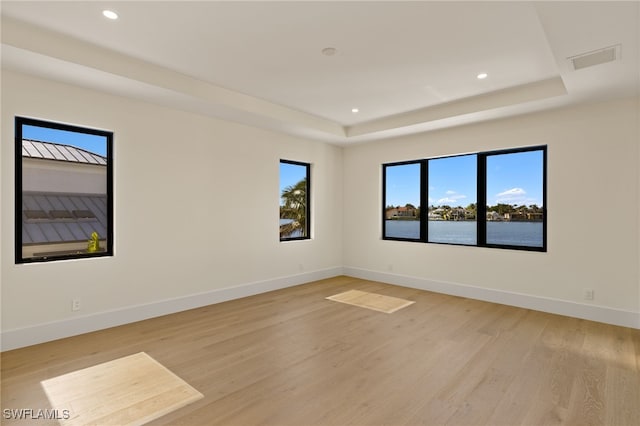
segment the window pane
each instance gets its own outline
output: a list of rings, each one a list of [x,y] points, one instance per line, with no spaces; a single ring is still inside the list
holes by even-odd
[[[309,213],[309,164],[292,162],[281,159],[280,166],[280,224],[279,228],[280,240],[308,239],[310,234]]]
[[[17,117],[16,122],[16,147],[19,158],[16,183],[16,218],[16,262],[43,261],[67,258],[112,255],[112,218],[110,145],[113,133]]]
[[[544,173],[544,150],[536,150],[524,152],[490,155],[486,159],[486,169],[487,173],[486,186],[487,207],[486,244],[537,247],[543,247],[544,241],[544,229],[543,225],[544,217],[543,203]]]
[[[420,185],[421,163],[411,163],[396,165],[385,165],[385,184],[384,238],[420,239]]]
[[[461,156],[433,159],[428,161],[428,200],[429,204],[428,217],[428,242],[475,245],[477,241],[477,223],[476,219],[477,201],[477,155],[465,155]]]

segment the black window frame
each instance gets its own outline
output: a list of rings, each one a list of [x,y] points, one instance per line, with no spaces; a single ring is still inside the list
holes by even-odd
[[[305,199],[306,206],[304,235],[297,237],[283,237],[279,235],[280,242],[311,240],[311,168],[311,164],[309,163],[298,161],[284,159],[280,159],[279,164],[287,164],[305,167],[305,176],[306,180]],[[281,199],[281,193],[279,199]]]
[[[424,206],[426,205],[426,192],[422,190],[422,182],[427,182],[425,160],[408,160],[410,161],[405,161],[383,164],[382,175],[383,173],[382,216],[382,233],[383,239],[399,241],[420,242],[427,238],[426,229],[427,224],[422,211]],[[386,186],[387,176],[387,168],[408,165],[412,165],[415,164],[420,164],[420,203],[419,232],[420,236],[416,238],[390,237],[386,235],[386,226],[387,198],[387,190]]]
[[[547,145],[539,145],[541,146],[524,147],[489,151],[479,154],[478,165],[478,179],[482,178],[482,187],[478,184],[477,216],[483,218],[483,227],[478,226],[478,241],[483,241],[483,247],[494,248],[517,250],[547,252],[547,149]],[[486,224],[487,224],[486,215],[486,163],[487,157],[501,155],[505,155],[528,152],[541,151],[542,157],[542,246],[532,246],[501,244],[487,243]]]
[[[382,240],[401,241],[443,245],[492,248],[524,251],[547,252],[547,229],[548,217],[547,194],[547,162],[548,152],[547,145],[530,146],[460,154],[388,163],[382,164]],[[542,151],[542,246],[515,245],[488,243],[486,230],[487,222],[486,190],[487,180],[486,169],[487,157],[501,155],[527,152]],[[457,157],[466,155],[476,155],[477,160],[476,201],[476,223],[477,240],[476,244],[451,243],[447,242],[430,242],[428,232],[428,200],[429,196],[428,189],[429,161],[445,158]],[[421,201],[420,210],[420,238],[406,238],[390,237],[386,235],[386,187],[387,167],[417,163],[421,164],[420,197]]]
[[[463,154],[458,154],[443,156],[429,158],[425,160],[426,176],[424,181],[426,190],[421,191],[425,193],[425,199],[429,200],[429,193],[428,189],[432,183],[429,180],[429,164],[431,161],[445,159],[458,158],[468,156],[476,156],[476,161],[477,161],[479,153],[465,153]],[[427,218],[426,216],[427,224],[427,230],[425,236],[425,242],[431,244],[457,245],[464,246],[468,246],[472,247],[477,246],[479,241],[477,229],[476,230],[476,244],[435,241],[429,241],[428,228],[428,215],[429,207],[428,205],[426,210]],[[478,180],[476,177],[476,195],[479,187]],[[477,220],[478,214],[476,211],[476,228],[480,227]],[[476,205],[477,203],[477,196],[476,198]]]
[[[113,178],[114,174],[113,155],[113,145],[114,133],[110,131],[27,117],[15,116],[15,127],[14,131],[15,137],[15,219],[15,264],[50,262],[74,259],[109,257],[114,256],[114,191]],[[23,257],[22,219],[23,191],[23,159],[22,155],[23,135],[23,127],[26,125],[87,134],[104,137],[106,145],[106,221],[107,229],[104,250],[90,253],[86,252],[74,251],[73,253],[49,254],[36,257]]]

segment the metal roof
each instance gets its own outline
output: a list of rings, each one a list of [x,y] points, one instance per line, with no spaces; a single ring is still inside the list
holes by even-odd
[[[107,165],[107,161],[106,157],[75,147],[69,145],[31,140],[23,139],[22,144],[22,156],[24,157],[45,159],[58,161],[102,165]]]
[[[93,195],[25,192],[22,196],[22,244],[37,244],[66,242],[87,241],[95,230],[102,240],[107,236],[107,196],[98,194]]]

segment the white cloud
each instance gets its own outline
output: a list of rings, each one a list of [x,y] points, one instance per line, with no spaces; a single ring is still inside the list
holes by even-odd
[[[468,197],[466,195],[460,194],[455,191],[451,190],[447,190],[445,193],[446,197],[445,197],[438,199],[436,205],[451,204],[458,204],[459,200],[463,199]]]
[[[513,188],[508,190],[507,190],[496,195],[498,197],[505,197],[522,196],[526,194],[525,190],[521,188]]]
[[[456,199],[450,198],[445,197],[438,200],[437,202],[440,206],[440,204],[449,203],[455,203],[456,201]]]
[[[455,191],[451,190],[447,190],[444,194],[448,196],[446,197],[445,197],[448,201],[449,202],[453,202],[453,201],[466,198],[466,195],[460,194]]]
[[[539,202],[532,198],[528,196],[526,191],[522,188],[516,187],[504,191],[496,195],[496,203],[507,204],[527,205],[534,204],[539,204]]]

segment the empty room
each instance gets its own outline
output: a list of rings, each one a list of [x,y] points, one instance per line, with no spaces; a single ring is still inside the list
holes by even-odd
[[[1,423],[8,425],[582,425],[633,426],[640,418],[640,2],[327,1],[1,1],[0,229],[1,301]]]

